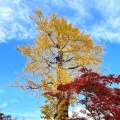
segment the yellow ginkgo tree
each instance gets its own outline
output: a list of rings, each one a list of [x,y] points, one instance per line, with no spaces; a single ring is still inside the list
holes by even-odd
[[[96,66],[102,61],[101,57],[101,53],[103,53],[103,48],[99,45],[95,45],[90,37],[90,35],[83,32],[78,28],[74,27],[72,23],[68,23],[66,19],[63,17],[58,17],[57,14],[53,14],[48,17],[45,17],[39,9],[35,10],[36,16],[37,17],[31,17],[31,18],[36,24],[37,25],[36,30],[38,31],[38,35],[36,40],[35,40],[33,45],[19,46],[18,45],[17,49],[22,55],[27,56],[27,63],[25,68],[24,69],[24,73],[31,73],[32,76],[40,76],[40,83],[37,83],[33,80],[26,79],[27,83],[26,85],[17,82],[18,86],[24,89],[38,89],[39,91],[46,99],[44,106],[41,106],[41,111],[43,114],[43,118],[46,119],[64,120],[64,119],[68,118],[68,107],[67,109],[65,105],[64,107],[65,100],[61,101],[49,95],[43,93],[50,92],[51,92],[55,94],[59,93],[60,94],[65,94],[57,90],[57,86],[62,83],[63,84],[69,83],[69,82],[73,80],[78,73],[76,72],[82,67],[92,67]],[[75,102],[74,97],[74,95],[71,99],[71,103]]]

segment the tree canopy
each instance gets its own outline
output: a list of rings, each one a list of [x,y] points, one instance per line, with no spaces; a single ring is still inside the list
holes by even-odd
[[[96,66],[102,61],[101,56],[103,52],[103,47],[100,45],[95,45],[91,37],[90,38],[90,34],[86,34],[78,28],[74,26],[73,25],[72,23],[68,23],[66,19],[63,17],[58,17],[57,14],[53,14],[47,17],[44,16],[41,11],[37,9],[36,11],[35,9],[36,16],[31,18],[36,24],[37,25],[36,30],[38,31],[38,35],[36,39],[35,40],[33,45],[26,45],[18,46],[17,49],[22,55],[27,56],[27,62],[24,71],[25,74],[30,73],[31,77],[40,76],[40,83],[36,82],[28,77],[27,76],[26,82],[28,83],[24,84],[20,83],[21,82],[16,81],[17,85],[23,89],[32,89],[32,90],[36,89],[46,98],[45,105],[40,108],[42,108],[43,118],[48,119],[54,118],[55,119],[61,119],[61,120],[68,116],[68,108],[63,108],[65,102],[57,99],[49,95],[43,93],[50,92],[51,92],[55,94],[65,94],[56,89],[61,84],[65,84],[70,82],[74,80],[74,77],[78,75],[78,71],[81,67],[85,67],[94,68],[94,66]],[[72,104],[75,100],[75,98],[73,94],[70,99]]]
[[[70,104],[70,98],[72,95],[73,94],[77,93],[78,95],[82,95],[81,97],[77,98],[77,104],[78,106],[82,104],[84,109],[79,111],[72,115],[75,117],[69,119],[72,120],[84,120],[88,119],[99,120],[105,119],[106,120],[119,120],[120,118],[120,89],[116,87],[116,88],[111,86],[114,84],[119,84],[120,82],[120,75],[117,76],[113,74],[107,75],[103,75],[96,72],[94,72],[90,69],[89,71],[87,68],[82,68],[80,69],[81,75],[75,78],[74,81],[71,82],[66,84],[61,84],[56,88],[59,90],[66,93],[65,95],[50,93],[52,92],[48,92],[45,94],[49,94],[51,96],[55,97],[61,101],[66,100],[66,104],[64,105],[69,106]],[[85,118],[76,115],[78,114],[79,115],[80,112],[85,114],[87,118],[83,117]]]

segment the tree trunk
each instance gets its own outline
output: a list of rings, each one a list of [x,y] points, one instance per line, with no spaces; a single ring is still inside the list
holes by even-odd
[[[57,110],[55,115],[54,120],[67,120],[68,116],[68,104],[67,106],[68,100],[64,99],[62,100],[58,100],[58,105]]]
[[[68,99],[67,101],[65,97],[64,99],[60,99],[60,101],[58,98],[56,112],[54,118],[54,120],[66,120],[68,117],[68,104],[67,106]],[[60,69],[61,68],[62,70],[62,65],[63,65],[62,63],[63,59],[63,55],[62,51],[59,51],[58,53],[58,57],[57,55],[56,60],[58,65],[58,69]],[[61,79],[60,75],[61,76],[58,71],[57,76],[57,80],[60,80]],[[58,45],[58,50],[60,48]]]

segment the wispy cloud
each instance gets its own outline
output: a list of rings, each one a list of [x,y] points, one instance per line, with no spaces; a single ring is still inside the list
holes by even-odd
[[[93,37],[100,40],[101,39],[107,40],[113,42],[120,42],[120,28],[119,30],[120,26],[120,6],[119,8],[120,1],[116,0],[112,0],[108,1],[109,0],[106,0],[102,1],[98,1],[94,3],[96,4],[95,7],[96,5],[95,9],[97,9],[100,13],[102,15],[102,19],[98,22],[100,23],[94,25],[94,23],[91,27],[91,31],[90,31]]]
[[[93,38],[96,40],[104,40],[114,42],[120,42],[120,9],[119,4],[120,6],[120,1],[116,0],[109,0],[111,1],[105,0],[100,0],[102,1],[95,0],[91,1],[89,0],[83,1],[85,0],[75,0],[72,4],[72,1],[68,3],[73,7],[78,11],[77,14],[78,17],[74,19],[75,24],[78,25],[84,30],[92,35],[92,39]]]
[[[33,31],[34,31],[32,22],[30,22],[29,16],[31,12],[29,7],[23,2],[20,0],[16,0],[8,1],[10,0],[6,1],[2,0],[0,2],[0,42],[6,42],[8,40],[16,39],[20,40],[25,39],[29,39],[33,38],[34,34],[35,35]]]
[[[74,1],[67,0],[61,1],[63,0],[46,0],[48,1],[42,0],[40,1],[36,0],[32,0],[28,2],[27,0],[21,1],[23,0],[11,0],[3,1],[5,0],[0,0],[0,42],[6,42],[7,40],[18,39],[16,40],[32,39],[34,38],[36,34],[34,28],[34,24],[29,18],[30,15],[33,15],[34,11],[35,8],[39,8],[47,15],[53,12],[57,12],[59,16],[60,15],[63,15],[71,22],[80,27],[80,28],[88,33],[90,33],[95,40],[107,40],[113,42],[120,42],[120,23],[119,25],[120,19],[120,9],[119,4],[120,6],[120,1],[118,0],[109,0],[111,1],[105,0],[77,0],[72,0]]]

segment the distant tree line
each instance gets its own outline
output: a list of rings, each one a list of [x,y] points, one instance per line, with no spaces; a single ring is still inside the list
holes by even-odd
[[[0,120],[16,120],[18,119],[16,118],[13,119],[11,115],[9,114],[10,115],[6,115],[0,111]]]

